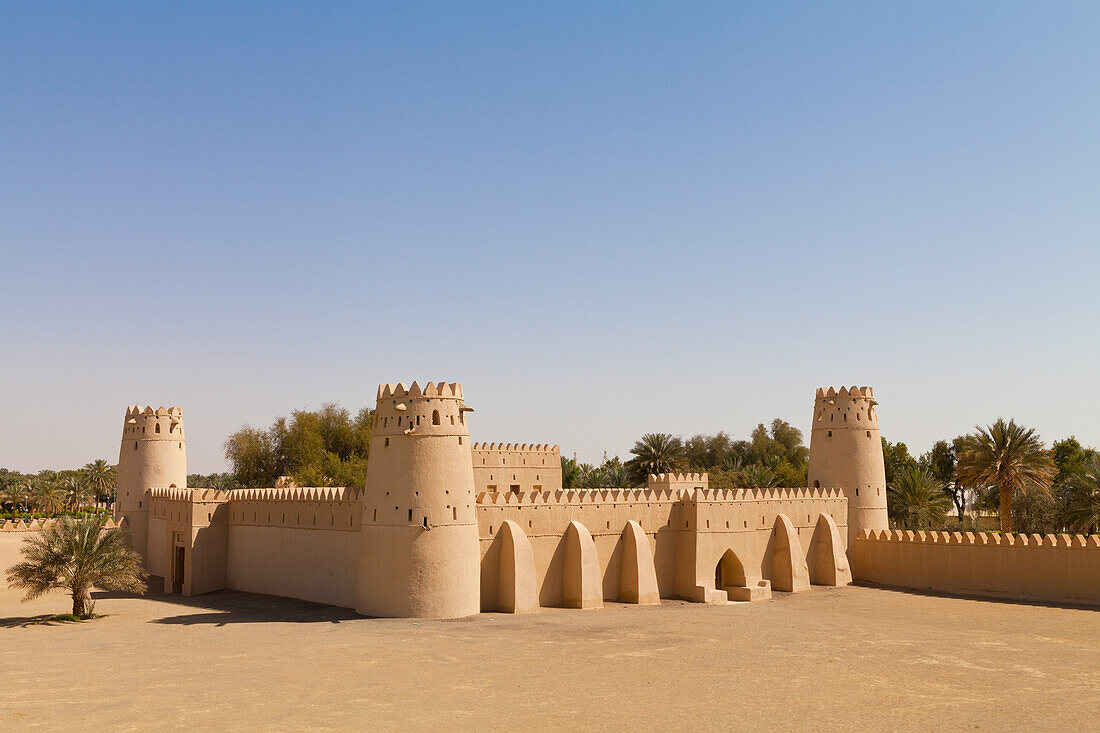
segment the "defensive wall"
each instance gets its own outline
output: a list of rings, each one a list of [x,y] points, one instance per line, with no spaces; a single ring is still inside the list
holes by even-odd
[[[477,492],[495,492],[499,491],[524,492],[556,491],[562,489],[562,477],[559,445],[537,444],[490,443],[475,443],[471,449],[475,488]]]
[[[710,603],[769,598],[773,589],[791,592],[852,581],[997,597],[1084,603],[1097,602],[1097,539],[887,533],[885,477],[876,401],[870,387],[821,388],[815,393],[807,488],[711,490],[705,474],[651,474],[645,489],[561,490],[560,447],[550,444],[470,443],[466,416],[471,412],[458,382],[379,385],[365,487],[352,489],[282,488],[230,492],[185,488],[186,456],[181,409],[130,406],[126,411],[119,460],[118,517],[131,527],[134,545],[167,591],[192,595],[224,588],[297,598],[351,608],[370,616],[457,617],[482,611],[536,611],[540,606],[599,607],[606,599],[645,604],[672,597]]]
[[[845,584],[847,565],[844,555],[846,500],[838,490],[776,489],[708,490],[706,474],[675,474],[671,488],[665,475],[650,476],[649,488],[482,494],[478,497],[478,520],[482,552],[481,583],[482,610],[513,610],[514,587],[524,574],[514,556],[517,546],[530,549],[527,573],[535,591],[525,610],[540,606],[598,607],[603,601],[654,602],[660,598],[679,598],[707,603],[768,598],[772,587],[787,591],[807,590],[811,582],[826,585]],[[840,573],[818,572],[817,555],[828,555],[831,566],[840,565]]]
[[[851,552],[855,559],[856,581],[885,586],[990,598],[1100,606],[1100,536],[940,532],[863,530],[855,539]]]

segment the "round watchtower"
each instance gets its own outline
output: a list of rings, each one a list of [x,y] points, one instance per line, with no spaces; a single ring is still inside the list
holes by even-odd
[[[181,408],[177,407],[156,409],[134,405],[126,409],[119,458],[115,518],[125,518],[130,530],[133,548],[143,556],[147,557],[148,504],[147,491],[152,488],[184,488],[186,484],[186,451]]]
[[[428,383],[422,388],[414,381],[411,386],[387,384],[379,387],[373,426],[363,505],[362,537],[357,592],[357,612],[368,616],[446,618],[474,615],[480,611],[480,555],[470,443],[466,415],[473,410],[465,405],[460,384]]]
[[[818,388],[816,395],[811,433],[808,478],[808,487],[837,488],[843,490],[848,502],[848,546],[862,529],[888,530],[887,502],[884,463],[876,404],[871,387],[853,388]]]

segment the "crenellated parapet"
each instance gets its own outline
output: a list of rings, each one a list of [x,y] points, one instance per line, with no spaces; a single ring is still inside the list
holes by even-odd
[[[870,529],[858,534],[849,553],[854,557],[855,579],[879,585],[975,596],[1033,601],[1100,605],[1100,535],[985,533]]]
[[[679,501],[690,497],[688,491],[677,489],[616,489],[572,489],[549,492],[482,492],[477,495],[477,505],[506,506],[581,506],[628,503],[629,504],[658,502],[667,503]]]
[[[0,527],[0,532],[33,532],[42,530],[52,526],[61,521],[59,518],[48,518],[44,519],[31,519],[28,523],[21,520],[5,520]],[[126,524],[125,520],[121,519],[116,522],[112,518],[108,518],[104,524],[104,529],[126,528]]]
[[[155,409],[150,406],[141,407],[137,405],[127,407],[124,419],[123,439],[146,440],[184,440],[183,432],[182,411],[180,407],[173,407],[167,408],[163,406]]]
[[[502,491],[521,492],[555,491],[562,488],[562,478],[560,448],[555,444],[499,443],[477,442],[471,446],[471,457],[476,492]]]

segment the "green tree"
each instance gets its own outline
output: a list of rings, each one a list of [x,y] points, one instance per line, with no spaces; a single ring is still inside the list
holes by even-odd
[[[36,485],[33,491],[31,502],[34,510],[49,517],[61,512],[65,507],[67,497],[64,490],[52,481]]]
[[[904,442],[891,443],[882,437],[882,444],[884,460],[886,483],[888,487],[895,481],[897,476],[904,472],[917,467],[917,462],[910,454]]]
[[[955,506],[959,523],[963,521],[966,508],[966,489],[959,482],[956,474],[957,454],[963,443],[963,436],[958,436],[950,442],[943,440],[937,441],[927,453],[923,454],[917,463],[927,469],[942,485]]]
[[[581,477],[577,462],[573,459],[561,457],[562,475],[562,485],[564,489],[579,488]]]
[[[80,618],[87,618],[93,613],[92,588],[140,593],[144,591],[146,572],[142,569],[140,556],[130,548],[125,531],[104,528],[104,518],[98,517],[78,520],[65,516],[26,540],[22,549],[23,560],[8,570],[7,579],[10,586],[25,592],[24,601],[32,600],[53,589],[64,589],[72,596],[72,614]]]
[[[1067,480],[1069,492],[1067,512],[1067,524],[1070,530],[1079,533],[1095,533],[1100,531],[1100,456],[1093,451]]]
[[[97,501],[102,501],[108,504],[114,500],[114,495],[117,484],[117,470],[109,465],[105,459],[97,459],[83,466],[82,472],[85,483],[95,495]]]
[[[279,416],[266,431],[245,426],[230,436],[225,443],[225,455],[233,467],[236,479],[242,487],[272,486],[280,476],[289,475],[301,486],[358,486],[365,482],[373,417],[372,411],[364,407],[353,419],[349,411],[333,403],[324,403],[319,411],[293,411],[289,420]]]
[[[997,489],[1001,532],[1011,532],[1013,527],[1012,501],[1014,493],[1035,492],[1048,493],[1057,470],[1052,459],[1033,429],[999,419],[993,425],[986,427],[977,426],[975,433],[965,436],[956,469],[960,482],[964,486],[978,490],[990,487]]]
[[[951,503],[941,481],[928,469],[910,466],[894,475],[894,483],[888,486],[889,505],[899,524],[911,529],[924,529],[942,526]]]
[[[630,451],[635,457],[626,463],[632,479],[645,486],[649,474],[669,473],[680,469],[683,459],[683,444],[680,438],[664,433],[651,433],[643,436]]]

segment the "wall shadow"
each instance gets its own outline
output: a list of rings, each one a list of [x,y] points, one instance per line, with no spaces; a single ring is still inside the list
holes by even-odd
[[[295,599],[225,590],[190,597],[160,592],[148,592],[142,596],[121,593],[103,592],[93,593],[93,599],[116,598],[141,598],[182,607],[205,610],[209,613],[186,613],[154,619],[150,623],[177,625],[215,624],[219,626],[234,623],[334,623],[368,618],[358,614],[353,610]]]

